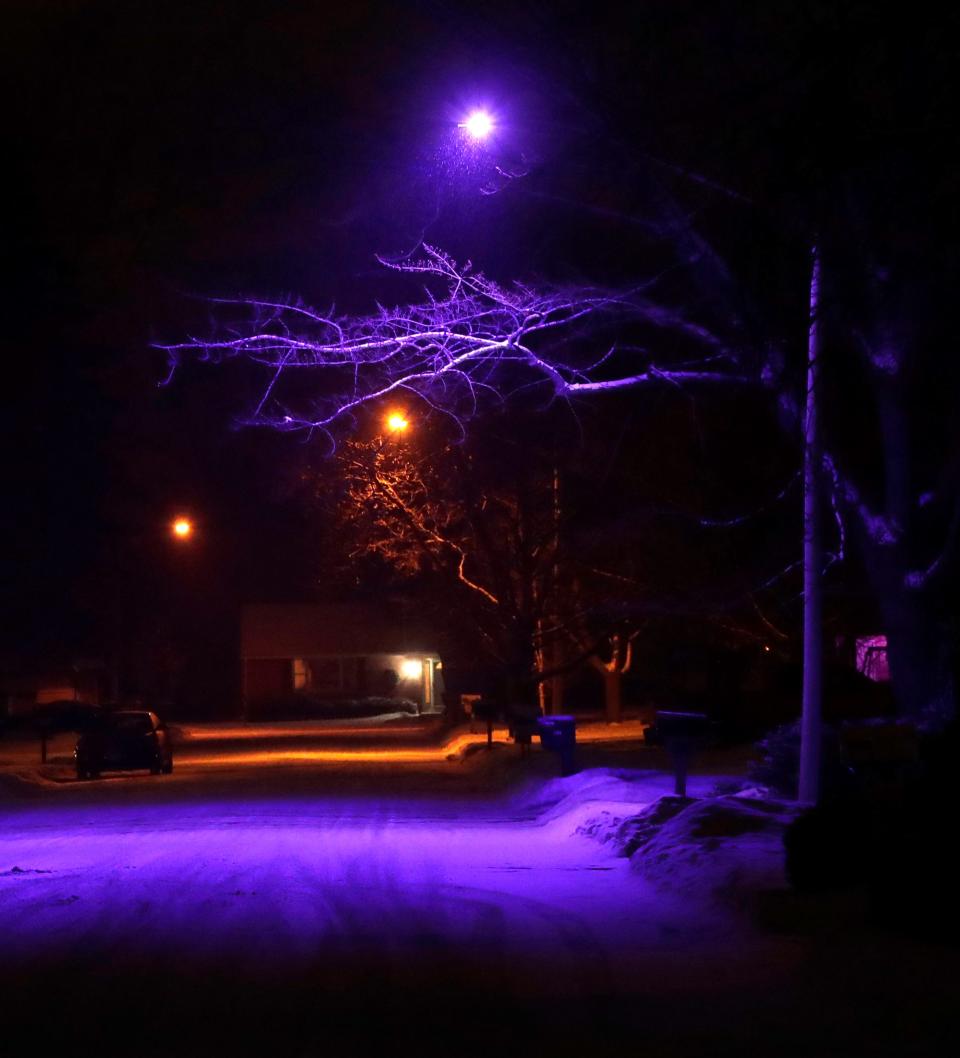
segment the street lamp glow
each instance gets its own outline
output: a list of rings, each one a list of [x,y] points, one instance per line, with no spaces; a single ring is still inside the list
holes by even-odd
[[[471,112],[465,120],[459,123],[459,127],[464,129],[469,137],[478,141],[486,139],[494,130],[494,119],[486,110],[478,109]]]
[[[172,532],[175,537],[182,540],[188,539],[193,534],[193,523],[187,518],[183,517],[179,517],[172,522],[171,527]]]
[[[387,426],[390,432],[396,433],[403,432],[409,428],[409,421],[402,413],[394,412],[389,415],[387,419]]]

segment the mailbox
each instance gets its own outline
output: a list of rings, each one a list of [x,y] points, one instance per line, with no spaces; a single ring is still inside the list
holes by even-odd
[[[486,724],[487,738],[487,749],[491,751],[493,744],[493,726],[502,711],[500,705],[494,700],[481,698],[473,703],[472,716]]]
[[[657,711],[656,716],[656,730],[665,745],[669,740],[682,739],[703,739],[708,732],[709,724],[707,714],[696,712]]]
[[[656,740],[663,744],[670,754],[673,761],[675,776],[675,793],[679,796],[686,796],[686,782],[689,759],[704,743],[709,732],[709,720],[706,714],[695,712],[658,711],[655,719]]]
[[[573,774],[575,770],[576,724],[575,716],[552,715],[538,718],[536,721],[542,745],[547,749],[557,752],[560,758],[561,774],[565,776]]]

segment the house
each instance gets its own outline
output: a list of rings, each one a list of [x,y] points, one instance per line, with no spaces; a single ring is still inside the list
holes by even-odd
[[[443,711],[441,661],[429,630],[412,618],[403,606],[392,604],[347,603],[343,604],[265,604],[243,606],[241,618],[241,686],[244,717],[343,715],[343,711],[363,714],[365,701],[370,704],[367,712],[383,711],[369,700],[386,698],[411,702],[420,715]]]
[[[0,663],[0,722],[33,716],[40,708],[53,702],[68,701],[97,705],[103,700],[107,677],[105,667],[100,662],[75,660],[61,665],[39,665],[33,668]]]

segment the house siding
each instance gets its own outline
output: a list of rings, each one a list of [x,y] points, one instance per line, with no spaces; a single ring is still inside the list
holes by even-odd
[[[267,605],[245,607],[242,620],[241,663],[244,714],[252,718],[336,715],[338,703],[362,701],[369,698],[400,698],[415,703],[418,711],[436,712],[442,708],[442,694],[438,685],[439,656],[429,648],[429,635],[413,627],[401,611],[387,607],[350,606]],[[422,673],[416,676],[404,676],[404,663],[413,657],[421,661]]]

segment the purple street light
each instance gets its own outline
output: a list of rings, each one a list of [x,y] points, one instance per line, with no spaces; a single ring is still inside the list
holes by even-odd
[[[459,127],[463,129],[470,138],[478,142],[485,140],[493,131],[495,127],[494,119],[486,110],[476,109],[469,114],[464,121],[459,123]]]

